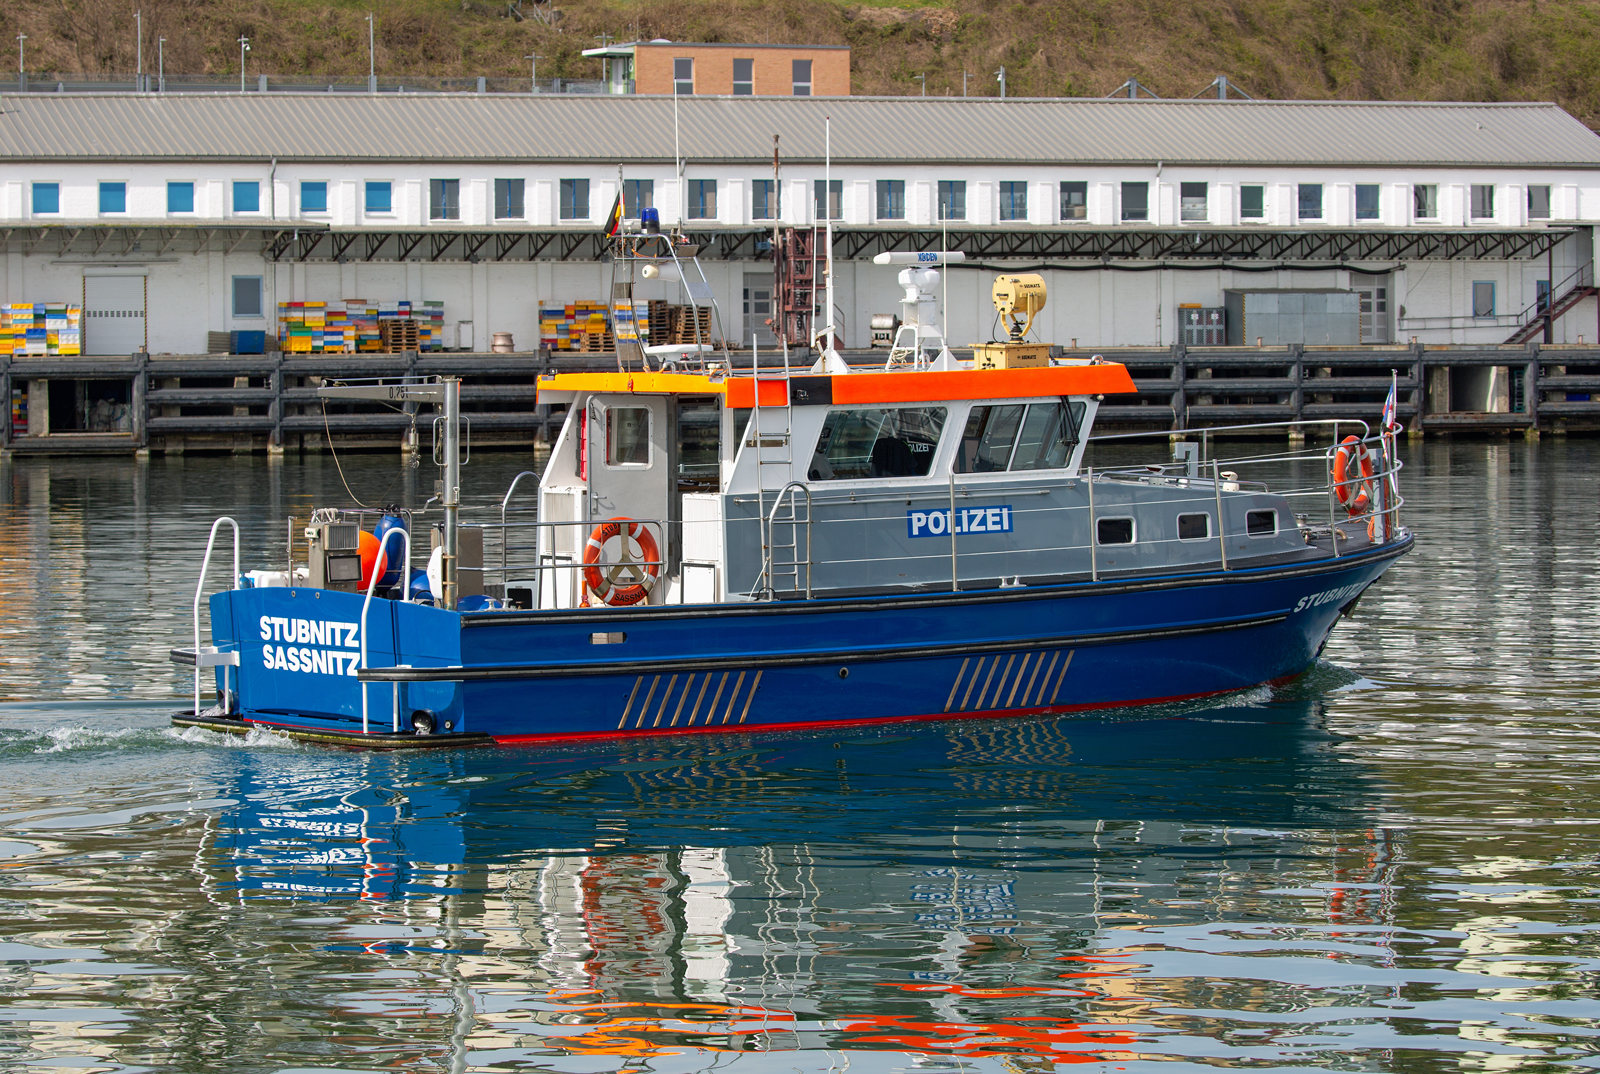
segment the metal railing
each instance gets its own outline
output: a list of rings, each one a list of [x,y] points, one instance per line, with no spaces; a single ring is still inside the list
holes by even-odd
[[[238,523],[230,517],[224,516],[215,520],[210,529],[193,602],[194,670],[193,696],[194,704],[193,715],[199,718],[201,693],[200,675],[203,667],[223,667],[223,681],[219,693],[219,703],[226,713],[228,706],[228,666],[238,666],[238,653],[222,653],[214,646],[202,648],[200,641],[200,605],[217,531],[222,524],[227,523],[233,530],[233,567],[231,589],[240,589],[240,533]]]

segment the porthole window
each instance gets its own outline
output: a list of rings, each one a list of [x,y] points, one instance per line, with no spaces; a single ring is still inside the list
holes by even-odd
[[[1179,514],[1178,519],[1178,539],[1182,541],[1206,539],[1210,537],[1210,516],[1206,513],[1195,513],[1193,514]]]
[[[1096,520],[1097,532],[1097,543],[1101,545],[1132,544],[1135,539],[1135,526],[1133,518],[1102,518]]]
[[[1247,535],[1251,537],[1271,536],[1277,534],[1277,512],[1273,510],[1254,510],[1248,512],[1246,518],[1246,527]]]

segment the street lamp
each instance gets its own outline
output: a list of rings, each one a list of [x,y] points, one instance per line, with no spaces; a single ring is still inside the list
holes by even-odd
[[[375,62],[375,21],[374,14],[370,12],[366,18],[369,24],[369,93],[376,94]]]
[[[20,32],[17,36],[19,43],[19,90],[26,91],[25,55],[25,41],[28,35]]]
[[[537,59],[542,58],[539,54],[532,54],[522,57],[530,60],[530,94],[537,94],[536,75],[536,65]]]
[[[250,49],[249,39],[243,35],[237,40],[241,47],[240,93],[245,93],[245,81],[246,77],[245,66],[245,58],[246,54]]]
[[[1006,71],[1003,65],[995,75],[1000,86],[1000,96],[1003,100],[1006,95]]]
[[[921,83],[921,96],[926,97],[926,73],[912,76]]]
[[[164,81],[164,49],[165,37],[158,37],[158,92],[164,93],[165,86]]]

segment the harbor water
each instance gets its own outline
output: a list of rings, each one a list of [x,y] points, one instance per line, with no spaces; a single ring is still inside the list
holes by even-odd
[[[169,728],[189,682],[166,652],[191,641],[191,601],[208,525],[224,513],[242,523],[244,568],[282,568],[286,515],[304,522],[315,505],[426,499],[431,473],[405,471],[393,456],[219,457],[0,460],[0,1068],[23,1071],[546,1071],[581,1074],[703,1071],[1034,1072],[1068,1064],[1089,1070],[1579,1071],[1600,1068],[1600,696],[1594,676],[1600,585],[1595,559],[1600,443],[1549,439],[1404,443],[1406,517],[1420,541],[1339,626],[1315,670],[1292,684],[1189,704],[1045,718],[913,724],[820,733],[702,735],[556,747],[376,754]],[[491,504],[528,459],[480,453],[464,473],[477,504]]]

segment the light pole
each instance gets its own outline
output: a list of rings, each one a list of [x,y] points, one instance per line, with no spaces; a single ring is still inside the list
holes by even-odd
[[[536,73],[536,67],[537,59],[542,57],[538,54],[532,54],[522,57],[530,60],[530,94],[537,94]]]
[[[921,96],[926,97],[926,73],[912,76],[921,83]]]
[[[250,49],[249,39],[243,35],[237,40],[241,46],[241,51],[240,92],[244,94],[246,82],[245,61],[246,54]]]
[[[1005,68],[1003,65],[996,74],[997,80],[1000,86],[1000,96],[1003,100],[1006,96],[1006,73]]]
[[[370,12],[366,18],[369,24],[369,93],[373,94],[377,92],[375,73],[375,21],[374,14]]]
[[[968,96],[968,73],[964,68],[962,72],[963,80],[963,96],[964,98]]]
[[[18,33],[19,49],[19,90],[26,91],[25,52],[25,41],[28,35],[24,33]]]
[[[136,11],[136,88],[138,92],[143,92],[145,88],[143,79],[142,56],[142,11]]]
[[[164,93],[164,47],[165,37],[158,37],[158,92]]]

